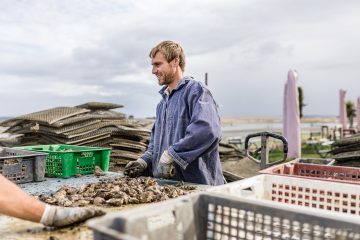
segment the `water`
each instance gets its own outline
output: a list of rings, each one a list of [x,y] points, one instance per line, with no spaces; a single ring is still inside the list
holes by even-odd
[[[241,124],[227,125],[222,126],[222,131],[223,137],[232,137],[239,136],[244,137],[248,135],[248,134],[260,132],[265,131],[274,132],[280,134],[282,134],[282,123],[245,123]],[[335,123],[322,123],[318,122],[320,123],[301,123],[301,132],[307,134],[311,133],[312,132],[320,132],[321,130],[321,126],[327,125],[329,128],[333,128],[338,125]]]

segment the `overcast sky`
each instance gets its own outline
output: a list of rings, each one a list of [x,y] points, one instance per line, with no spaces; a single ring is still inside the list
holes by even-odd
[[[23,0],[0,0],[0,116],[15,116],[59,106],[72,106],[91,101],[115,102],[126,106],[119,111],[139,117],[154,116],[156,105],[160,99],[159,88],[156,78],[152,75],[149,54],[150,49],[162,40],[175,40],[184,47],[187,58],[186,74],[204,82],[205,71],[209,73],[209,87],[219,105],[221,116],[281,116],[283,91],[289,69],[296,69],[299,73],[298,84],[304,88],[306,106],[304,110],[305,115],[338,115],[338,93],[340,88],[347,90],[347,100],[355,101],[360,94],[360,1],[304,0],[300,1],[276,0],[206,0],[202,1],[188,0],[174,1],[162,0],[158,1],[138,0],[131,1],[101,0]]]

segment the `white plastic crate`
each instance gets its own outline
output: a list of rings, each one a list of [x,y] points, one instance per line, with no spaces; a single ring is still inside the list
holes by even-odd
[[[332,182],[299,178],[275,175],[264,174],[216,187],[210,188],[207,191],[238,197],[242,197],[268,201],[277,202],[283,204],[302,206],[354,215],[360,215],[360,185]]]
[[[113,213],[87,222],[88,226],[94,230],[94,240],[136,240],[157,240],[182,239],[186,240],[197,239],[211,239],[225,240],[248,239],[318,239],[360,239],[360,224],[358,216],[345,215],[331,212],[319,213],[308,209],[298,212],[289,206],[281,205],[275,205],[270,202],[226,196],[220,196],[208,193],[202,193],[180,198],[125,211]]]

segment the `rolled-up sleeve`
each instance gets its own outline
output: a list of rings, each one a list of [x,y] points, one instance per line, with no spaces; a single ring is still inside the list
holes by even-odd
[[[217,110],[216,104],[209,90],[203,87],[203,88],[198,89],[189,96],[189,105],[191,113],[190,124],[187,126],[185,136],[181,139],[169,147],[170,156],[171,155],[181,168],[185,170],[190,163],[205,153],[212,150],[217,147],[221,137],[220,119]]]

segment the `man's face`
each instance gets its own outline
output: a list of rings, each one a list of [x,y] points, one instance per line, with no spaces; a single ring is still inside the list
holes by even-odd
[[[176,68],[174,68],[171,64],[171,63],[167,62],[164,56],[161,52],[157,52],[153,58],[152,59],[152,73],[156,76],[158,80],[158,84],[161,86],[164,85],[168,85],[172,83],[174,81]]]

